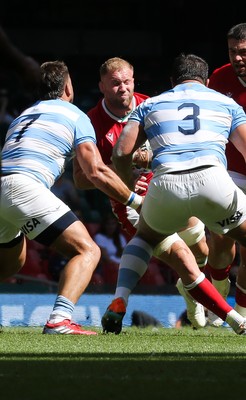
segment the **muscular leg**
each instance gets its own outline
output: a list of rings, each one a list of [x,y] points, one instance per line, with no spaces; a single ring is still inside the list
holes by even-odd
[[[246,234],[244,231],[246,228],[246,221],[237,228],[231,231],[227,234],[234,238],[238,242],[240,246],[240,265],[238,271],[237,279],[236,284],[236,301],[235,308],[241,315],[246,316],[246,260]]]
[[[208,239],[209,253],[208,262],[211,266],[217,270],[222,270],[232,263],[235,257],[236,253],[235,241],[231,238],[224,235],[220,235],[210,231]]]
[[[205,267],[209,254],[209,250],[206,237],[204,224],[199,220],[195,217],[191,217],[188,224],[187,228],[183,231],[179,232],[179,236],[183,239],[188,246],[192,252],[201,271]]]
[[[244,318],[233,309],[223,298],[199,269],[194,256],[188,246],[183,241],[173,237],[173,242],[168,236],[165,249],[170,257],[170,266],[175,269],[182,279],[186,283],[185,287],[195,299],[209,310],[213,312],[230,325],[236,333],[243,333],[246,328]],[[128,243],[124,250],[120,264],[120,268],[122,272],[126,271],[137,263],[141,266],[147,265],[153,253],[153,250],[157,244],[161,242],[163,236],[154,231],[146,224],[144,220],[140,217],[138,232],[136,236]],[[110,332],[120,333],[121,329],[121,322],[125,312],[121,301],[116,304],[121,306],[121,311],[114,310],[113,302],[106,311],[102,319],[102,323],[104,331]],[[164,250],[164,240],[162,243]]]
[[[164,249],[168,255],[169,266],[176,271],[181,278],[183,283],[195,299],[208,308],[214,308],[213,304],[221,303],[225,309],[224,308],[223,318],[225,318],[225,312],[228,312],[228,307],[232,309],[219,294],[216,290],[214,290],[211,284],[204,276],[201,272],[191,251],[185,243],[181,240],[175,240],[169,247],[169,243],[167,243],[167,248]],[[154,233],[146,224],[142,217],[139,229],[138,236],[145,241],[145,240],[153,246],[161,239],[162,235]],[[215,298],[214,303],[207,302],[207,299],[205,299],[203,293],[199,293],[199,290],[194,291],[194,297],[193,294],[193,289],[200,285],[199,279],[206,280],[206,286],[211,289],[206,289],[207,290],[211,290]],[[122,268],[130,264],[128,259],[126,260],[123,255],[121,266]],[[199,282],[195,284],[195,286],[193,282]]]
[[[236,303],[234,309],[238,312],[245,317],[246,317],[246,248],[241,246],[240,247],[240,264],[238,270],[236,284],[236,293],[235,297]]]
[[[207,270],[210,274],[212,282],[224,299],[226,299],[229,293],[230,289],[230,284],[229,275],[232,263],[234,259],[236,254],[236,250],[235,241],[231,238],[224,235],[219,235],[211,231],[208,239],[209,253],[207,268]],[[223,320],[216,315],[208,311],[208,322],[213,326],[218,327],[223,324]]]
[[[11,245],[11,243],[7,244],[11,247],[2,247],[0,244],[0,257],[1,261],[0,274],[0,281],[2,281],[13,276],[15,274],[23,267],[26,259],[26,242],[25,238],[22,234],[19,238],[13,240]]]
[[[168,254],[170,254],[171,265],[181,277],[181,278],[185,284],[185,289],[188,290],[192,297],[208,309],[217,315],[223,320],[227,322],[236,332],[240,324],[244,321],[240,315],[236,312],[233,309],[224,299],[199,269],[194,256],[191,251],[183,241],[183,245],[179,241],[175,241],[167,250]],[[153,245],[159,238],[145,223],[142,218],[138,233],[141,238]],[[246,234],[244,238],[244,228],[246,232],[246,221],[244,226],[239,227],[232,232],[232,236],[236,241],[237,236],[243,244],[246,243]],[[122,258],[122,264],[124,264],[124,260]]]
[[[214,285],[224,298],[226,298],[229,292],[230,288],[229,274],[231,266],[236,254],[236,250],[235,241],[231,238],[224,235],[220,235],[210,232],[210,236],[208,240],[209,252],[207,268],[210,273],[212,281]]]
[[[190,218],[188,228],[179,233],[179,235],[185,242],[190,248],[195,258],[201,272],[203,270],[207,262],[208,254],[208,247],[206,239],[205,230],[204,224],[196,218]],[[167,252],[162,253],[161,257],[165,254],[167,254],[167,263],[173,265],[173,269],[178,273],[180,277],[177,281],[176,286],[179,292],[183,297],[186,303],[187,312],[187,316],[191,323],[194,328],[198,329],[205,326],[207,322],[204,307],[191,296],[189,292],[185,289],[184,285],[187,284],[189,285],[192,280],[193,282],[196,278],[192,277],[190,281],[187,281],[187,273],[183,274],[183,270],[177,271],[178,266],[175,261],[173,262]],[[162,243],[156,247],[155,252],[159,250],[159,253],[162,249]],[[163,242],[165,243],[167,239]]]
[[[200,231],[196,232],[197,228],[196,227],[199,221],[196,217],[191,217],[189,221],[187,228],[187,230],[182,232],[182,236],[184,240],[192,250],[200,266],[205,266],[208,255],[208,247],[206,241],[205,233],[203,229],[199,225],[199,230]],[[129,266],[122,271],[119,266],[119,270],[116,290],[115,293],[115,298],[122,297],[127,305],[128,299],[130,294],[137,285],[139,281],[146,271],[148,267],[147,263],[139,265],[136,263],[133,267]],[[164,250],[163,251],[160,244],[160,247],[155,249],[154,256],[160,260],[165,264],[172,266],[174,263],[170,254]],[[180,277],[184,279],[184,283],[189,283],[194,279],[194,275],[187,282],[187,275],[183,276],[183,271],[176,271]],[[178,269],[177,265],[174,269],[176,268]],[[193,231],[195,228],[195,232]]]
[[[92,239],[84,226],[80,221],[76,221],[65,230],[56,240],[51,247],[55,250],[66,256],[69,260],[65,266],[60,276],[58,288],[58,296],[62,296],[69,300],[71,303],[76,304],[82,294],[90,282],[92,275],[99,262],[101,253],[99,248]],[[56,314],[60,314],[59,308],[55,304],[51,319],[55,319],[57,322]]]

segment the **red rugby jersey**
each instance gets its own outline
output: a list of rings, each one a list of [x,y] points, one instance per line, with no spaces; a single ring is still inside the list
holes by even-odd
[[[106,107],[104,103],[104,99],[100,99],[96,105],[96,106],[91,109],[87,113],[94,127],[97,141],[97,146],[104,162],[106,165],[112,164],[111,157],[113,148],[122,131],[123,128],[127,122],[129,114],[123,118],[119,118],[112,114]],[[111,206],[114,213],[117,217],[124,231],[131,237],[135,234],[136,230],[135,224],[136,222],[136,211],[135,211],[112,199],[110,199]],[[133,109],[149,97],[149,96],[135,92],[134,91],[133,104]],[[144,174],[149,182],[153,174],[150,170],[149,172]]]
[[[210,77],[209,87],[222,93],[232,98],[239,104],[243,107],[246,113],[246,87],[240,81],[236,75],[230,63],[219,68],[215,69]],[[226,147],[226,153],[228,164],[228,170],[235,171],[242,174],[246,175],[246,167],[244,158],[241,154],[230,141],[229,141]]]

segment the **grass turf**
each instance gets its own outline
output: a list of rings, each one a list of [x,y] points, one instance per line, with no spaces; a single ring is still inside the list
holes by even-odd
[[[244,398],[246,379],[246,337],[237,335],[227,328],[213,328],[209,327],[196,331],[187,326],[180,330],[168,328],[125,328],[120,335],[104,334],[97,328],[98,336],[42,335],[42,328],[2,328],[0,335],[0,392],[1,400],[36,400],[48,398],[82,399],[87,398],[91,400],[110,399],[124,400],[153,399],[183,399],[196,400]]]

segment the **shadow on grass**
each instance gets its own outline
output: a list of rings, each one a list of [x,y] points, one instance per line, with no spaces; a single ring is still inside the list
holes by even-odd
[[[220,353],[207,354],[173,353],[145,353],[139,354],[129,353],[125,354],[119,353],[110,354],[106,353],[75,353],[71,354],[65,353],[43,353],[37,354],[15,353],[9,354],[1,352],[0,368],[1,400],[43,400],[47,398],[86,399],[94,400],[107,399],[128,400],[181,399],[198,400],[219,399],[228,400],[245,397],[246,372],[245,366],[246,360],[246,353],[237,353],[237,355]]]

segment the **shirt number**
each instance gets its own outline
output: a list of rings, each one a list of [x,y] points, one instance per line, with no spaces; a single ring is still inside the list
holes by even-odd
[[[182,133],[186,135],[191,135],[196,133],[200,128],[200,121],[198,117],[199,115],[199,108],[196,104],[192,103],[185,103],[178,107],[178,110],[180,110],[184,108],[191,108],[193,112],[191,113],[193,114],[189,114],[182,120],[192,120],[193,122],[193,129],[185,129],[180,126],[179,125],[178,130]]]

